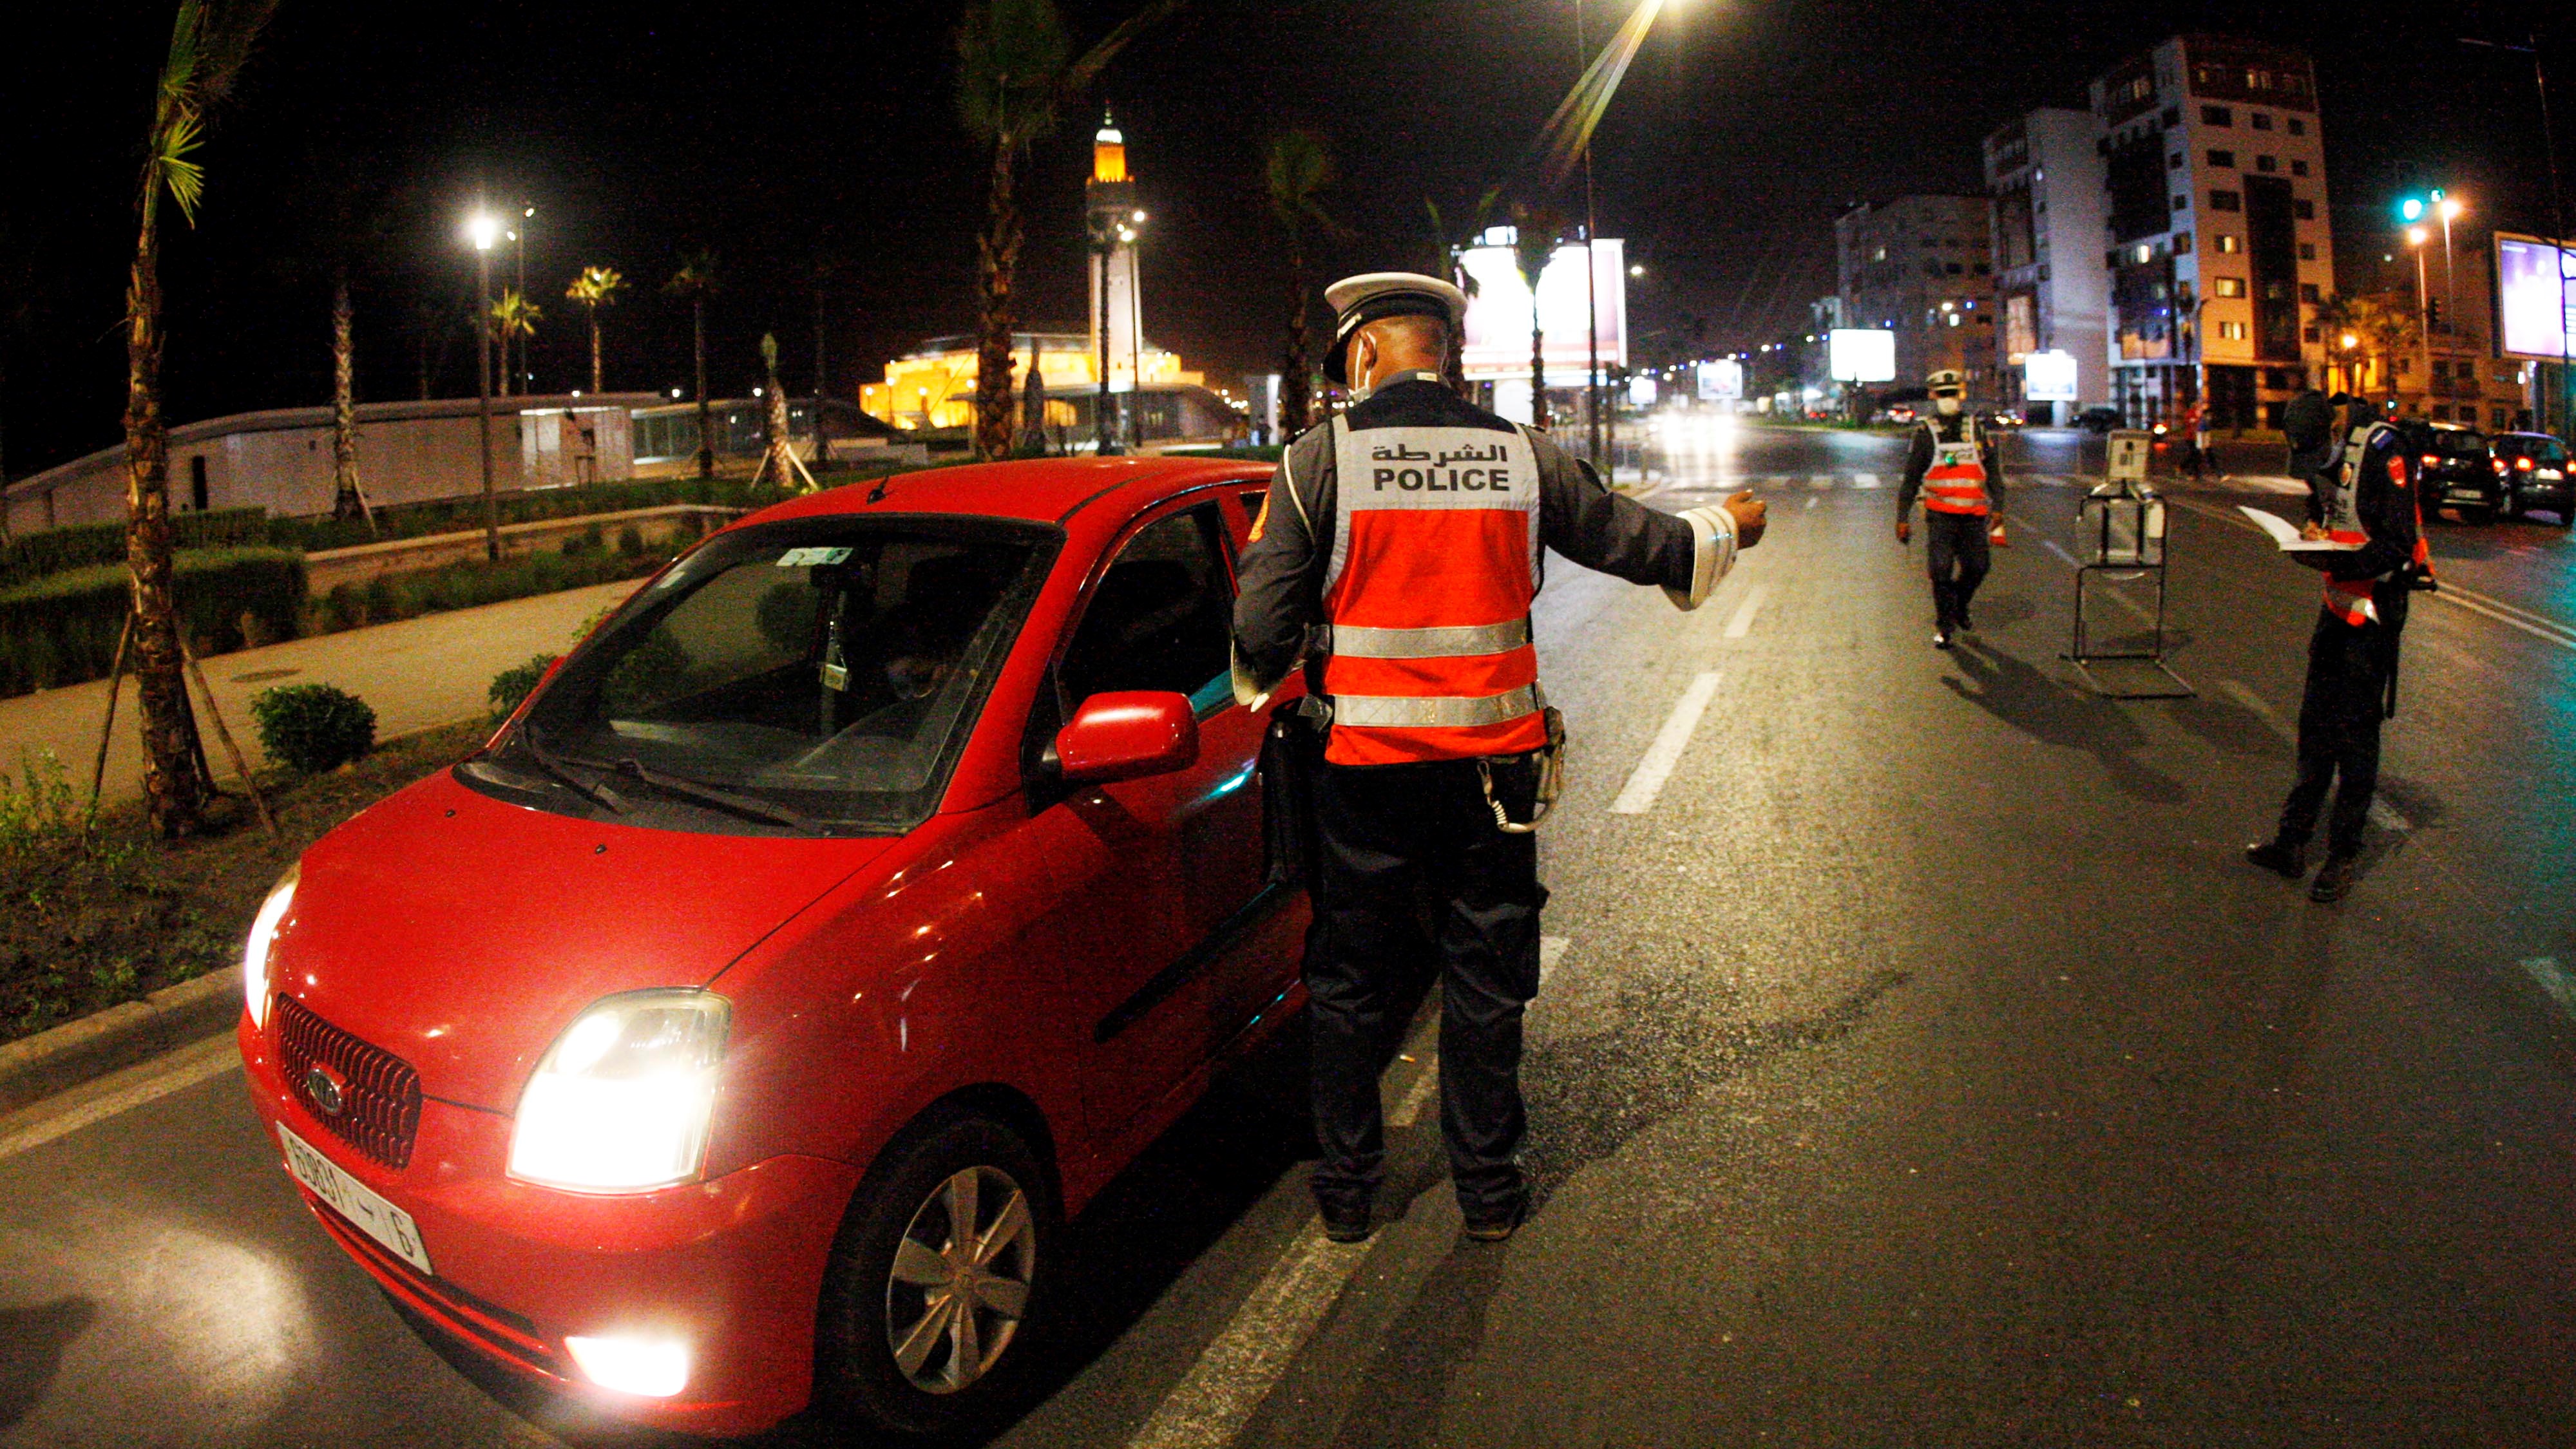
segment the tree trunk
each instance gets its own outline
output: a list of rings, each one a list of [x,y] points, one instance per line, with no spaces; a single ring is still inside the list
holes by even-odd
[[[1532,426],[1542,429],[1548,428],[1550,422],[1549,411],[1545,395],[1546,389],[1543,358],[1543,334],[1535,301],[1536,286],[1533,282],[1532,351]]]
[[[1307,262],[1301,245],[1292,239],[1289,266],[1291,303],[1283,348],[1281,382],[1279,396],[1281,442],[1291,441],[1309,428],[1313,409],[1312,386],[1313,364],[1310,356],[1308,275]]]
[[[716,471],[711,426],[711,401],[708,394],[704,293],[702,289],[693,300],[695,369],[698,421],[698,476],[703,479],[712,479]]]
[[[597,304],[592,304],[589,308],[591,351],[591,391],[596,394],[604,392],[603,344]]]
[[[169,837],[193,833],[202,821],[207,783],[198,764],[202,752],[185,684],[173,582],[173,535],[169,517],[167,435],[158,393],[163,339],[160,326],[161,298],[157,274],[156,177],[148,178],[128,296],[129,388],[125,420],[129,512],[127,538],[136,679],[143,718],[145,804],[154,829]]]
[[[1014,433],[1013,344],[1013,286],[1023,234],[1014,194],[1014,164],[1018,142],[1007,134],[997,143],[989,190],[987,229],[979,241],[979,330],[977,379],[974,397],[973,444],[977,459],[994,460],[1010,457]]]
[[[364,499],[358,475],[355,428],[353,333],[353,306],[344,271],[335,275],[332,312],[334,381],[333,445],[335,477],[334,519],[342,521],[366,516],[372,533],[372,518]]]

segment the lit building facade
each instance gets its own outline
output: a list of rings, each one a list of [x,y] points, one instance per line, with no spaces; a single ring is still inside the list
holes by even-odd
[[[1895,334],[1896,386],[1919,385],[1932,371],[1961,371],[1973,393],[1994,395],[1997,327],[1992,259],[1991,202],[1984,196],[1911,195],[1880,205],[1858,205],[1836,220],[1838,294],[1844,327],[1888,330]]]
[[[864,411],[903,430],[969,427],[979,363],[974,336],[933,338],[911,353],[887,364],[885,382],[862,385],[860,403]],[[1065,332],[1027,332],[1014,334],[1013,379],[1023,387],[1034,365],[1047,391],[1050,426],[1070,426],[1077,412],[1069,393],[1096,394],[1099,380],[1096,342],[1092,334]],[[1178,355],[1147,343],[1140,346],[1124,368],[1112,369],[1113,390],[1133,391],[1140,371],[1144,387],[1204,386],[1204,374],[1184,368]]]
[[[2311,64],[2297,51],[2236,39],[2190,35],[2172,39],[2102,75],[2091,84],[2092,111],[2100,127],[2108,215],[2111,399],[2134,425],[2177,418],[2205,399],[2211,426],[2221,430],[2277,428],[2281,410],[2328,362],[2315,308],[2332,284],[2332,242],[2322,140]]]
[[[1999,401],[2026,405],[2025,363],[2034,352],[2063,352],[2075,359],[2077,400],[2029,405],[2054,411],[2053,422],[2068,422],[2079,409],[2109,397],[2108,274],[2100,262],[2108,214],[2100,124],[2089,110],[2050,108],[2034,111],[1996,130],[1984,141],[1984,169],[1992,204],[1991,260],[1994,267]]]

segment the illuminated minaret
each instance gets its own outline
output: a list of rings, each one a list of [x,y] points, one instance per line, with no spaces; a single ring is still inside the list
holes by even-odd
[[[1141,295],[1135,242],[1145,220],[1127,164],[1127,147],[1114,119],[1106,114],[1095,139],[1094,170],[1086,186],[1087,210],[1094,244],[1088,329],[1091,357],[1096,368],[1101,357],[1104,325],[1107,333],[1108,376],[1113,391],[1132,390],[1141,353]]]

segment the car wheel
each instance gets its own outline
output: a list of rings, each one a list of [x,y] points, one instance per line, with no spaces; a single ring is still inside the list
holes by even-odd
[[[990,1426],[1016,1406],[1030,1378],[1033,1332],[1047,1296],[1044,1273],[1054,1266],[1058,1214],[1041,1165],[1017,1133],[989,1119],[969,1115],[919,1135],[870,1178],[846,1216],[827,1271],[817,1343],[817,1398],[853,1426],[915,1440],[941,1440]]]

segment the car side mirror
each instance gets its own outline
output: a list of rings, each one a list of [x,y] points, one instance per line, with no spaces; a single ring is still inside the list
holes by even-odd
[[[1197,718],[1188,698],[1176,692],[1136,691],[1099,693],[1086,700],[1056,738],[1055,753],[1062,779],[1069,784],[1097,784],[1167,773],[1188,768],[1198,760],[1200,745]]]

